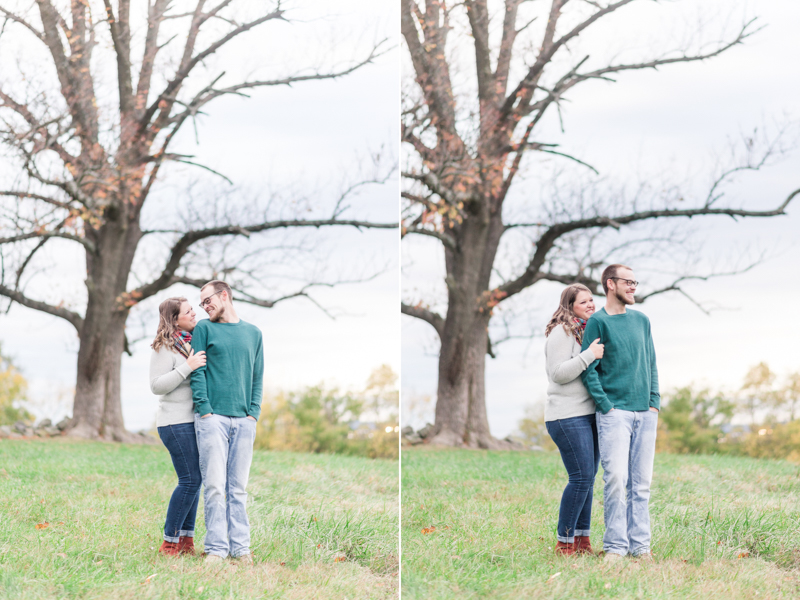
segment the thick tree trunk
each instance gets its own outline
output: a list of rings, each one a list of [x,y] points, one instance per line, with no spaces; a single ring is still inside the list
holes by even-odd
[[[67,430],[68,435],[85,438],[132,442],[141,440],[141,436],[136,436],[126,431],[121,410],[121,359],[125,346],[125,326],[130,306],[125,291],[133,259],[141,234],[137,224],[129,221],[122,215],[110,215],[105,224],[92,236],[99,250],[92,255],[87,255],[87,281],[88,301],[82,330],[79,335],[80,341],[77,365],[77,378],[72,420]]]
[[[456,251],[446,251],[448,293],[448,309],[441,338],[438,385],[433,444],[488,449],[506,449],[512,446],[493,437],[490,432],[485,401],[485,366],[488,343],[488,325],[491,318],[491,309],[485,302],[493,262],[500,236],[502,224],[497,216],[480,221],[473,220],[458,231],[459,247]]]

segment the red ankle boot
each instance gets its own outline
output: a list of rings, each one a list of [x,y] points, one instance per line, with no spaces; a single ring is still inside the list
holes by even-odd
[[[557,541],[555,549],[555,553],[557,554],[566,556],[576,554],[572,543],[563,542]]]
[[[161,554],[169,556],[177,556],[179,553],[179,543],[169,542],[165,540],[162,544],[158,551]]]
[[[573,545],[573,549],[576,554],[589,554],[593,555],[594,553],[593,549],[592,549],[589,536],[575,536]]]
[[[181,536],[178,543],[178,549],[180,554],[184,554],[195,555],[195,550],[193,542],[193,537]]]

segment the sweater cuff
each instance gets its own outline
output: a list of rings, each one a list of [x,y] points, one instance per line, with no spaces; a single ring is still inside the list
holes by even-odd
[[[587,349],[582,351],[579,355],[587,368],[595,359],[594,353],[591,349]]]
[[[596,402],[597,407],[605,416],[608,412],[615,407],[613,405],[608,399],[609,398],[605,398],[600,402]]]
[[[195,404],[195,412],[202,417],[213,412],[211,404],[209,400],[204,400]]]
[[[190,375],[192,371],[187,362],[185,362],[174,369],[185,379]]]

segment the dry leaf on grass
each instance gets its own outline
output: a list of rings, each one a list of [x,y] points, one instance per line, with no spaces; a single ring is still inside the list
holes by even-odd
[[[157,576],[157,573],[154,573],[146,578],[142,583],[141,581],[141,585],[148,584],[150,583],[151,579]]]
[[[346,561],[346,557],[339,557],[335,558],[334,562],[342,562]]]
[[[750,557],[750,552],[746,550],[744,551],[739,553],[737,559],[746,558]]]
[[[67,558],[67,554],[63,553],[57,553],[56,557],[57,556],[63,558]]]
[[[48,528],[50,524],[47,522],[42,522],[44,523],[39,523],[35,525],[35,529],[40,530],[42,530]]]
[[[549,577],[547,581],[549,582],[553,580],[561,575],[561,572],[557,572]]]
[[[436,527],[434,526],[430,526],[432,527],[427,527],[422,529],[422,534],[426,535],[432,533],[436,530]]]

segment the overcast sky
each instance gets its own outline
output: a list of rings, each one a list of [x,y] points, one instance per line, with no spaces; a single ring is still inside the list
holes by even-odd
[[[372,153],[382,150],[386,165],[397,161],[399,93],[399,12],[393,3],[364,0],[314,1],[282,2],[292,23],[271,22],[241,39],[209,66],[227,70],[230,78],[240,74],[273,79],[305,67],[306,74],[315,66],[340,68],[367,54],[373,42],[386,38],[385,54],[353,74],[331,81],[316,81],[253,91],[250,98],[224,98],[208,105],[207,115],[198,120],[198,145],[192,127],[187,127],[176,148],[233,180],[240,197],[262,198],[274,193],[307,197],[310,206],[329,207],[345,183],[354,181]],[[341,315],[333,320],[306,299],[290,300],[268,310],[239,304],[239,316],[259,326],[264,334],[266,389],[296,389],[321,382],[346,388],[362,389],[371,371],[385,362],[399,373],[398,256],[399,234],[396,230],[321,230],[313,239],[319,246],[319,264],[333,277],[381,272],[370,282],[319,290],[314,299]],[[71,405],[78,346],[74,329],[64,321],[16,305],[0,317],[0,341],[29,381],[31,399],[38,413],[58,419]],[[148,339],[136,345],[133,357],[123,357],[122,402],[126,426],[132,430],[149,429],[154,423],[157,400],[148,389],[149,346]],[[61,248],[49,256],[57,270],[29,287],[29,293],[81,302],[82,258]],[[396,176],[383,185],[369,187],[354,200],[349,216],[386,222],[398,220],[398,186]],[[180,167],[150,199],[149,219],[157,221],[160,215],[185,214],[194,200],[183,193],[184,184],[203,176],[199,171]],[[197,289],[176,287],[158,295],[142,307],[145,331],[155,334],[158,303],[167,296],[184,294],[192,301],[199,318],[206,316],[197,306],[199,295]],[[212,194],[228,184],[203,178]],[[0,59],[10,63],[11,45],[5,45]],[[130,331],[137,327],[134,314],[129,322]]]
[[[756,16],[765,29],[724,55],[706,62],[663,67],[658,71],[621,73],[617,83],[591,82],[570,92],[563,111],[565,134],[552,119],[537,140],[562,144],[560,148],[595,166],[608,181],[625,184],[648,178],[675,181],[691,192],[687,204],[700,197],[733,138],[754,128],[792,120],[797,127],[800,80],[794,67],[800,62],[800,39],[796,34],[800,4],[791,0],[752,3],[684,0],[672,3],[641,3],[607,21],[590,41],[593,56],[609,54],[629,43],[641,57],[651,48],[670,49],[670,36],[678,40],[703,17],[714,23],[727,23],[729,34],[745,15]],[[740,387],[746,369],[763,360],[781,376],[800,367],[793,341],[793,299],[800,296],[800,202],[798,197],[785,216],[766,220],[740,221],[708,217],[685,224],[695,229],[694,243],[701,243],[704,266],[720,268],[735,263],[737,258],[766,251],[772,258],[746,274],[685,285],[696,300],[725,307],[707,316],[681,295],[662,295],[634,308],[650,316],[655,341],[662,393],[690,383],[731,390]],[[527,407],[543,403],[547,394],[542,337],[513,341],[500,345],[497,359],[487,359],[487,408],[493,435],[504,436],[515,430]],[[435,399],[438,340],[428,324],[404,316],[402,322],[402,391],[404,424],[420,425],[433,418],[433,406],[420,401],[428,396]],[[724,198],[728,205],[765,209],[775,207],[800,185],[800,153],[793,151],[780,164],[738,178]],[[403,241],[403,299],[424,300],[443,310],[443,252],[434,240]],[[562,286],[546,283],[525,292],[517,303],[530,321],[542,327],[556,307]],[[515,182],[516,207],[521,194],[534,200],[541,195],[540,159],[528,158],[523,179]],[[641,293],[656,286],[638,272]],[[624,229],[617,235],[622,242],[627,234]]]

